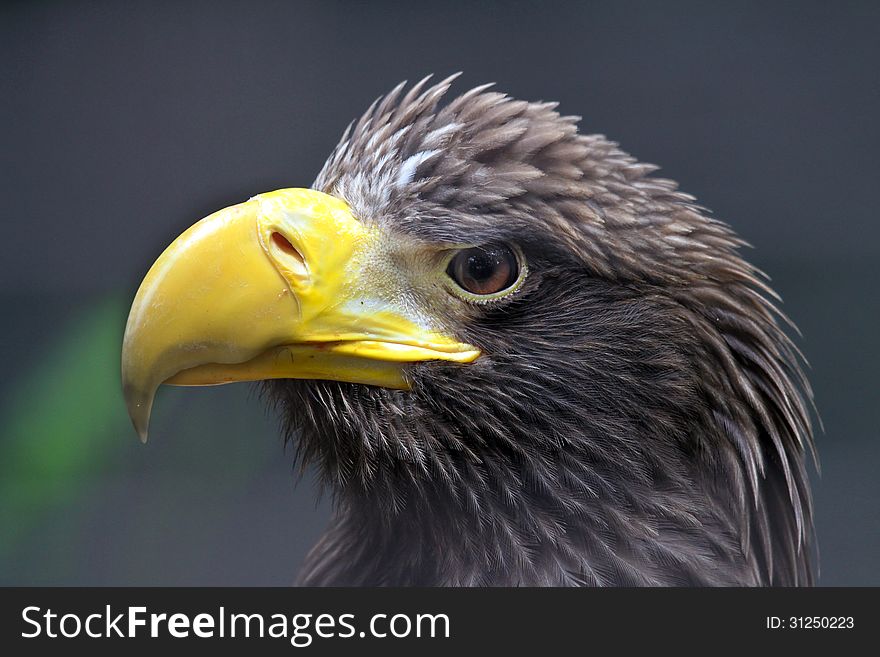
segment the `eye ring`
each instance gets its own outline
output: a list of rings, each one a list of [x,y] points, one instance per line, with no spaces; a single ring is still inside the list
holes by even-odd
[[[447,262],[446,273],[455,294],[471,302],[483,303],[509,295],[519,288],[528,272],[522,252],[515,246],[504,243],[490,243],[462,249],[451,254]]]

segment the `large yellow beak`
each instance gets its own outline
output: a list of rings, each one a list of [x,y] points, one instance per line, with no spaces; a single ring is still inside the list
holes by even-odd
[[[357,221],[343,201],[311,189],[287,189],[258,195],[246,202],[214,213],[188,229],[168,247],[150,269],[136,295],[126,326],[122,354],[122,380],[129,416],[145,442],[153,399],[159,384],[204,385],[277,378],[324,379],[408,389],[404,364],[420,361],[442,360],[466,363],[478,358],[479,350],[443,334],[401,298],[399,281],[382,252],[381,230]]]

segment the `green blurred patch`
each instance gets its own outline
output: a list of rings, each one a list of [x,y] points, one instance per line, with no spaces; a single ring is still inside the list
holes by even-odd
[[[0,559],[4,559],[31,529],[44,520],[46,513],[79,494],[88,484],[93,474],[103,469],[120,451],[119,433],[129,427],[120,390],[118,361],[123,327],[120,319],[126,316],[125,303],[117,297],[100,301],[82,311],[35,360],[27,370],[16,374],[16,383],[7,390],[0,416]]]
[[[8,374],[0,402],[0,583],[52,584],[83,581],[84,573],[121,581],[144,568],[162,570],[163,551],[153,554],[149,546],[198,524],[198,534],[222,534],[252,483],[271,461],[284,457],[277,440],[277,427],[244,386],[160,390],[152,423],[150,444],[141,446],[127,416],[120,383],[120,351],[128,302],[122,297],[115,296],[85,303],[49,330],[48,336],[23,340],[27,350]],[[24,305],[16,312],[26,318],[43,310]],[[31,322],[22,320],[20,327],[11,331],[13,344]],[[53,326],[51,316],[41,316],[40,327]],[[123,495],[123,499],[107,499],[107,495]]]

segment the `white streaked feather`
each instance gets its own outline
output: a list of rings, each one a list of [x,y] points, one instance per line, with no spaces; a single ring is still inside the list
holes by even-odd
[[[398,171],[395,185],[398,189],[404,187],[411,183],[418,169],[424,162],[438,154],[440,151],[436,149],[421,151],[411,156],[404,161]]]

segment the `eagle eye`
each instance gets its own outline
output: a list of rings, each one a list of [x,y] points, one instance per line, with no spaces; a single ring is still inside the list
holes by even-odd
[[[516,252],[508,245],[498,243],[464,249],[455,253],[450,260],[446,271],[450,278],[464,291],[479,298],[492,297],[511,289],[520,281],[521,266]]]

